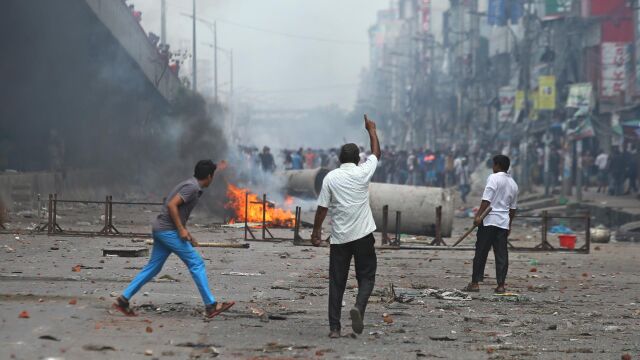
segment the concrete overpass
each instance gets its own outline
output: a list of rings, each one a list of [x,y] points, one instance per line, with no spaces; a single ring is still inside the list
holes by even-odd
[[[0,41],[3,57],[0,65],[0,170],[38,171],[56,168],[72,169],[95,168],[97,164],[120,163],[142,158],[146,155],[161,154],[162,148],[160,138],[168,122],[169,105],[181,91],[182,87],[179,80],[167,67],[122,0],[3,0],[0,15]]]

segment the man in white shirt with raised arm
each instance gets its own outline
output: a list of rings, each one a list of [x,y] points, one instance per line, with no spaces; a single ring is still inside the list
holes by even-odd
[[[489,250],[493,247],[496,269],[496,278],[497,284],[496,293],[504,293],[506,277],[508,269],[508,237],[510,233],[512,221],[515,216],[517,205],[518,186],[508,173],[510,162],[509,157],[502,155],[495,155],[493,159],[493,173],[488,177],[481,204],[473,223],[478,226],[477,237],[473,267],[472,282],[463,290],[473,292],[479,292],[479,282],[484,281],[484,272]],[[482,220],[481,216],[488,207],[492,208],[488,215]]]
[[[339,155],[340,167],[330,172],[324,179],[321,192],[319,196],[312,237],[313,246],[321,245],[321,228],[328,211],[331,213],[332,227],[330,239],[329,292],[329,321],[331,338],[339,338],[341,329],[341,308],[352,256],[355,261],[356,276],[358,284],[358,292],[355,305],[350,311],[353,331],[360,335],[364,328],[363,319],[368,300],[374,288],[377,263],[374,245],[375,241],[372,233],[376,228],[369,202],[369,184],[376,169],[381,152],[375,124],[364,115],[365,127],[368,132],[371,145],[371,154],[362,164],[358,165],[360,159],[358,146],[352,143],[343,145]]]

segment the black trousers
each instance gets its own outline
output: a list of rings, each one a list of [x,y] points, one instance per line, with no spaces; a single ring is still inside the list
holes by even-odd
[[[362,238],[345,244],[334,244],[330,245],[329,287],[329,322],[331,330],[341,330],[341,313],[343,297],[347,282],[352,256],[355,260],[355,265],[356,277],[358,284],[358,292],[355,307],[360,311],[363,316],[370,296],[374,288],[377,265],[377,260],[374,246],[375,240],[372,233]]]
[[[477,239],[473,264],[473,269],[472,282],[476,283],[484,281],[484,271],[489,251],[493,246],[496,268],[496,278],[498,285],[504,285],[508,269],[508,248],[507,244],[508,230],[493,226],[485,226],[481,224],[478,228],[477,235]]]

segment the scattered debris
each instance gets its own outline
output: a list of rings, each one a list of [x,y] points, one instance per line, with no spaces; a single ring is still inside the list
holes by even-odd
[[[491,300],[489,301],[502,302],[531,302],[532,300],[531,298],[524,295],[520,295],[513,293],[504,293],[502,294],[493,294],[493,296],[489,298]]]
[[[153,328],[149,326],[147,326],[145,331],[147,332],[145,333],[151,333],[153,332]]]
[[[193,349],[189,356],[190,359],[196,359],[205,358],[203,357],[211,358],[219,356],[220,354],[218,350],[215,347],[211,346],[212,347],[208,347],[200,349]]]
[[[240,276],[261,276],[264,274],[260,273],[249,273],[230,271],[232,272],[225,272],[221,273],[221,275]]]
[[[424,289],[424,293],[429,296],[444,300],[463,301],[471,301],[472,299],[470,295],[457,289]]]
[[[145,257],[149,255],[149,249],[145,247],[143,248],[118,248],[102,249],[103,256],[133,257]]]
[[[392,324],[394,321],[392,317],[387,313],[383,313],[383,319],[384,323],[388,324]]]
[[[252,313],[253,314],[260,318],[261,321],[263,322],[267,322],[269,321],[269,317],[265,310],[259,308],[251,307],[250,309]]]
[[[6,253],[14,253],[15,251],[16,250],[7,245],[4,245],[3,248],[5,249]]]
[[[39,336],[39,339],[55,341],[59,342],[60,340],[57,338],[53,336],[49,335],[41,335],[43,336]]]
[[[82,265],[80,264],[73,266],[71,271],[74,272],[80,272],[82,267]]]
[[[88,351],[100,351],[98,352],[107,351],[115,351],[115,349],[113,346],[105,345],[88,344],[83,346],[82,345],[82,349]]]
[[[161,276],[158,279],[158,281],[177,282],[181,281],[177,279],[168,274],[166,274]]]
[[[548,285],[543,284],[540,284],[536,285],[529,285],[527,286],[527,290],[533,292],[544,292],[548,291],[549,287]]]
[[[22,319],[26,319],[30,318],[30,317],[29,313],[25,310],[25,311],[20,312],[18,317]]]
[[[574,234],[574,231],[571,229],[563,225],[554,225],[549,231],[550,233],[557,234]]]
[[[77,303],[77,299],[75,298],[71,298],[73,299],[69,300],[68,304],[71,305],[76,305]]]
[[[624,327],[612,325],[607,325],[609,326],[605,326],[604,331],[607,332],[618,332],[624,330]]]
[[[443,335],[441,336],[429,336],[430,339],[436,341],[456,341],[457,339],[458,338],[447,336],[449,335]]]
[[[145,356],[151,356],[153,355],[153,351],[150,349],[146,349],[144,353]]]

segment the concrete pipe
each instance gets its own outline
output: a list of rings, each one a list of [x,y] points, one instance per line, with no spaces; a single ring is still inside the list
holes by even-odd
[[[450,237],[452,232],[454,209],[453,198],[451,190],[433,187],[413,186],[378,183],[371,183],[369,188],[370,196],[370,204],[379,232],[382,228],[383,220],[383,206],[388,205],[389,211],[387,228],[390,235],[395,232],[395,224],[396,211],[401,211],[401,221],[400,232],[415,235],[435,236],[436,212],[436,206],[442,206],[441,233],[443,237]]]
[[[285,188],[290,195],[294,196],[312,198],[317,198],[321,190],[324,177],[329,173],[329,170],[324,168],[315,168],[317,169],[293,170],[288,170],[283,172],[285,179]]]

